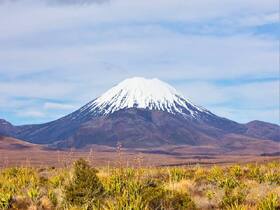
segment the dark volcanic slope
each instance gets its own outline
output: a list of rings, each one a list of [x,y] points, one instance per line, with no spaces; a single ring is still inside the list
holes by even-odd
[[[91,144],[96,144],[112,146],[116,146],[117,142],[121,142],[124,147],[134,148],[141,147],[155,147],[165,145],[221,145],[221,140],[224,141],[228,134],[235,134],[239,135],[238,140],[242,134],[245,140],[247,135],[255,138],[253,139],[270,139],[268,135],[264,137],[262,132],[259,137],[257,132],[252,132],[247,126],[247,124],[243,125],[215,115],[207,115],[196,120],[160,111],[153,111],[145,109],[140,109],[132,108],[118,111],[106,116],[97,116],[89,119],[85,118],[72,122],[73,114],[67,116],[58,120],[46,124],[20,127],[20,131],[16,136],[19,138],[24,139],[30,142],[42,144],[51,144],[56,147],[63,148],[68,147],[83,148]],[[272,140],[280,140],[279,134],[276,129]],[[267,125],[262,122],[260,129],[264,129]],[[234,141],[232,137],[230,141]]]
[[[15,135],[15,131],[17,130],[13,125],[5,120],[1,119],[0,120],[0,136],[10,136]]]
[[[52,122],[40,125],[28,126],[22,126],[16,136],[34,143],[45,144],[52,144],[56,142],[64,142],[58,144],[61,146],[65,145],[79,147],[85,146],[88,144],[99,144],[115,146],[119,140],[124,143],[125,146],[133,147],[134,146],[156,146],[164,144],[186,144],[195,145],[200,144],[201,138],[198,137],[204,134],[204,142],[210,141],[213,138],[217,138],[224,133],[220,130],[214,127],[209,128],[205,125],[188,119],[165,112],[131,108],[131,109],[120,110],[110,115],[93,117],[91,119],[77,120],[71,121],[73,114]],[[235,126],[240,127],[237,123]],[[228,121],[228,123],[232,123],[232,121]],[[216,125],[220,127],[222,125]]]
[[[7,136],[13,136],[20,139],[23,139],[29,142],[40,144],[51,144],[61,148],[70,147],[81,148],[91,144],[96,144],[114,146],[120,141],[126,147],[153,147],[165,145],[219,145],[222,138],[227,138],[227,134],[234,134],[255,138],[253,139],[271,140],[279,142],[280,137],[278,125],[271,124],[263,122],[252,122],[244,125],[213,115],[212,120],[208,115],[205,119],[195,120],[175,115],[166,112],[132,108],[132,109],[121,110],[107,116],[94,117],[87,119],[73,120],[68,116],[49,123],[38,125],[32,125],[15,127],[5,121],[0,126],[0,131]],[[229,140],[234,142],[234,137]]]
[[[246,124],[245,125],[247,129],[245,133],[244,134],[249,136],[257,138],[268,139],[280,142],[280,126],[273,124],[260,121],[253,121]]]
[[[59,144],[61,146],[66,145],[80,148],[90,144],[99,144],[112,146],[116,146],[117,142],[121,142],[124,147],[136,148],[139,147],[154,147],[164,145],[172,145],[187,144],[191,145],[212,144],[217,144],[217,139],[219,139],[224,133],[215,128],[198,124],[171,114],[157,111],[144,110],[138,109],[129,109],[116,112],[109,116],[96,118],[81,125],[79,129],[64,142]]]

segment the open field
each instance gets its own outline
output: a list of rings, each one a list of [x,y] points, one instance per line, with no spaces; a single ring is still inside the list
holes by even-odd
[[[235,163],[241,163],[239,164],[254,162],[260,163],[275,160],[280,160],[279,152],[280,144],[276,144],[270,147],[264,144],[257,143],[255,146],[251,144],[249,146],[245,144],[241,147],[239,142],[235,141],[235,145],[230,145],[230,147],[200,146],[192,146],[186,145],[162,147],[143,149],[127,149],[120,146],[115,148],[106,146],[94,145],[86,150],[68,149],[70,150],[57,150],[51,149],[42,145],[33,144],[17,139],[9,137],[0,137],[0,167],[19,166],[32,166],[43,167],[47,166],[64,167],[70,164],[77,159],[82,158],[89,160],[91,165],[95,167],[114,166],[121,164],[128,167],[137,165],[141,162],[141,166],[148,167],[171,166],[184,166],[200,164],[201,165],[211,165],[216,164],[223,165]]]
[[[22,148],[18,149],[0,149],[0,167],[17,166],[38,166],[36,167],[47,166],[64,167],[70,164],[75,160],[81,158],[89,160],[91,164],[96,167],[108,166],[115,166],[120,163],[124,166],[133,166],[141,164],[141,166],[149,167],[168,166],[185,166],[198,164],[203,165],[212,165],[216,164],[223,165],[235,163],[245,164],[244,163],[256,162],[260,163],[275,160],[280,160],[280,156],[264,156],[253,154],[224,154],[226,153],[219,154],[219,151],[210,151],[206,152],[206,148],[181,148],[172,150],[170,149],[146,150],[127,150],[123,149],[121,150],[110,148],[97,148],[87,151],[72,150],[68,151],[57,150],[47,150],[43,148],[39,148],[35,147],[26,149]]]
[[[87,161],[81,159],[62,168],[48,167],[8,167],[0,170],[0,209],[43,209],[47,210],[56,209],[76,209],[133,210],[165,209],[170,210],[218,209],[247,210],[255,209],[262,210],[275,210],[280,209],[280,161],[255,164],[230,164],[226,166],[218,166],[204,167],[200,165],[179,167],[128,167],[120,165],[116,167],[102,167],[92,168]]]

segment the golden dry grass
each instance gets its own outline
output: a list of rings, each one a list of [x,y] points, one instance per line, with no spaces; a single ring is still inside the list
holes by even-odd
[[[3,168],[0,172],[0,209],[85,209],[136,210],[163,209],[171,210],[182,209],[245,209],[276,210],[280,208],[279,200],[280,196],[280,160],[264,163],[232,164],[224,166],[217,165],[209,167],[199,165],[179,167],[147,167],[136,165],[133,167],[128,167],[121,165],[117,167],[105,166],[99,167],[97,171],[86,163],[85,167],[80,167],[77,173],[77,167],[73,169],[72,164],[64,168],[46,167],[11,167]],[[90,191],[97,189],[98,186],[99,191]],[[75,196],[82,198],[77,200]],[[84,195],[88,199],[82,199]],[[87,174],[92,174],[89,178]],[[90,177],[95,175],[97,178]],[[96,186],[91,188],[88,186]]]

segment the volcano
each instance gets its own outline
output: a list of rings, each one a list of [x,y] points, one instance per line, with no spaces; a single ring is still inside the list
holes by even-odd
[[[45,124],[16,126],[13,127],[5,121],[5,135],[9,130],[11,136],[33,143],[47,145],[59,148],[86,148],[92,145],[96,145],[116,146],[119,141],[124,147],[131,148],[153,148],[161,146],[180,145],[190,145],[194,146],[207,145],[223,146],[228,145],[234,145],[234,142],[251,141],[265,140],[279,142],[280,140],[280,130],[278,125],[268,123],[259,121],[254,121],[247,124],[241,124],[225,118],[217,116],[208,110],[200,106],[196,105],[186,98],[174,88],[168,84],[157,79],[147,79],[139,77],[135,77],[123,81],[112,88],[94,100],[90,102],[76,111],[60,119]]]

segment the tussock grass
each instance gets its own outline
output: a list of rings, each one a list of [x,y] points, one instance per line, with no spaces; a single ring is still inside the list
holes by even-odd
[[[254,164],[240,165],[236,164],[228,166],[215,166],[207,168],[197,166],[181,167],[159,168],[145,168],[141,167],[131,168],[121,166],[117,168],[100,168],[96,169],[90,166],[89,162],[81,159],[73,163],[73,166],[60,169],[50,168],[15,167],[2,169],[0,172],[0,209],[27,209],[46,210],[59,209],[63,210],[67,209],[80,210],[93,209],[116,210],[179,210],[212,209],[248,210],[252,209],[263,210],[275,210],[280,209],[280,162],[272,162],[260,164]]]

